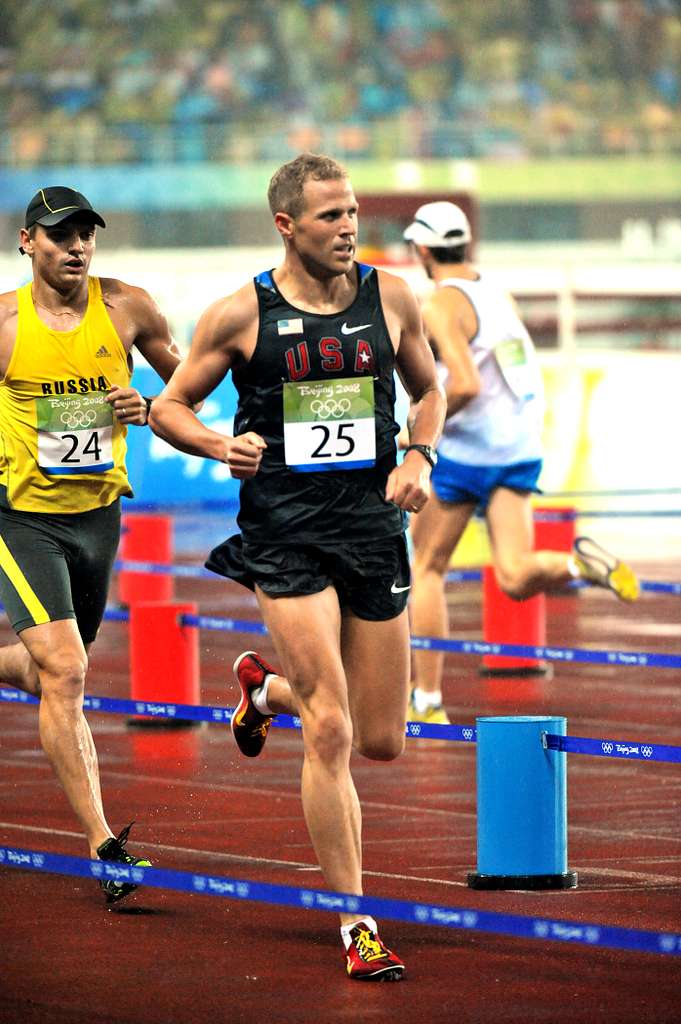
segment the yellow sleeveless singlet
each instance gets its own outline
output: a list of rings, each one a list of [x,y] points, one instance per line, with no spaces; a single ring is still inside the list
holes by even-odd
[[[0,383],[0,485],[5,485],[10,506],[20,511],[54,513],[78,513],[109,505],[120,495],[132,495],[125,466],[126,429],[113,414],[111,405],[105,401],[110,385],[129,386],[130,375],[126,353],[104,306],[99,278],[88,277],[88,306],[80,324],[70,331],[53,330],[41,321],[34,308],[30,283],[17,289],[18,319],[16,340],[6,375]]]

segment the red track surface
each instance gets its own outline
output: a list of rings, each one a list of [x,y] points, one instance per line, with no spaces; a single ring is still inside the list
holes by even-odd
[[[144,888],[109,912],[94,882],[4,868],[0,873],[0,1021],[51,1024],[202,1024],[208,1022],[362,1021],[590,1024],[670,1024],[681,1019],[681,959],[384,922],[381,933],[407,962],[408,976],[400,985],[359,984],[345,978],[335,915]],[[681,931],[681,768],[677,765],[618,761],[568,754],[569,866],[580,872],[577,890],[547,894],[474,892],[466,886],[466,872],[476,868],[474,746],[409,740],[404,757],[388,766],[355,759],[354,774],[363,804],[366,891],[373,895],[655,930]],[[302,742],[298,733],[274,729],[262,756],[253,762],[240,758],[224,725],[183,730],[130,729],[122,717],[92,714],[90,718],[98,747],[107,814],[114,829],[136,819],[131,845],[161,866],[302,886],[322,886],[302,818],[298,789]],[[474,658],[454,655],[447,660],[446,701],[452,721],[471,724],[478,714],[565,714],[571,734],[681,744],[681,691],[679,671],[559,664],[551,681],[481,681]],[[82,837],[39,747],[35,707],[2,706],[0,843],[87,856]],[[548,600],[548,642],[565,646],[681,652],[679,598],[645,594],[634,607],[594,590]],[[253,645],[253,637],[205,631],[201,633],[202,703],[235,704],[230,665],[238,651]],[[93,652],[89,693],[128,697],[127,626],[107,623]],[[199,599],[201,613],[256,619],[257,609],[244,590],[228,583],[178,581],[177,597]],[[466,583],[451,590],[453,636],[480,638],[480,587]],[[644,578],[679,579],[681,565],[637,566]],[[265,656],[273,654],[267,640],[260,645]]]

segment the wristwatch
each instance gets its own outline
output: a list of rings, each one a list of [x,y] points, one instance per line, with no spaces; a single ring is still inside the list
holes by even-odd
[[[431,468],[434,468],[438,460],[437,453],[433,447],[423,444],[409,444],[405,450],[405,454],[411,450],[418,450],[430,464]]]

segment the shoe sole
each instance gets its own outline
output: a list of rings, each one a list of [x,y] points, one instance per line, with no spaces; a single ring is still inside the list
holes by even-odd
[[[404,967],[391,966],[371,974],[350,974],[349,979],[354,980],[368,982],[397,982],[403,979],[405,971]]]
[[[120,888],[125,891],[114,893],[109,890],[104,890],[107,905],[117,903],[133,893],[137,888],[137,884],[126,884]]]

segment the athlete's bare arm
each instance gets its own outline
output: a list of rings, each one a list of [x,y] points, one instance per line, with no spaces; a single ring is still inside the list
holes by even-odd
[[[251,357],[257,339],[258,305],[254,285],[249,283],[231,296],[219,300],[210,306],[199,320],[189,352],[159,397],[154,401],[150,416],[152,430],[179,450],[228,463],[232,476],[239,479],[255,476],[266,444],[262,437],[251,431],[237,437],[230,437],[207,428],[191,410],[216,388],[230,369]]]
[[[132,347],[136,347],[164,381],[168,381],[181,360],[181,354],[172,336],[166,319],[151,296],[144,289],[113,279],[105,278],[101,280],[103,300],[110,318],[132,364]],[[125,424],[144,425],[147,421],[147,403],[138,390],[131,386],[124,388],[113,386],[107,397],[118,419]]]
[[[16,291],[0,294],[0,379],[4,378],[10,361],[16,336],[18,311]]]
[[[380,271],[380,284],[383,307],[391,337],[396,350],[396,369],[411,400],[410,420],[411,426],[411,443],[434,447],[438,442],[444,422],[445,402],[443,391],[438,381],[436,368],[432,352],[425,336],[417,300],[406,283],[393,275]],[[407,453],[402,463],[389,476],[385,497],[406,509],[421,508],[430,495],[430,466],[421,453],[413,451]]]
[[[470,301],[462,292],[453,287],[441,287],[433,293],[423,307],[423,318],[427,333],[434,343],[440,360],[449,373],[445,383],[445,391],[447,403],[447,416],[453,415],[479,394],[481,383],[479,372],[470,354],[470,342],[477,332],[478,327],[476,314]]]
[[[181,353],[171,334],[167,320],[152,297],[144,289],[113,279],[100,279],[105,307],[124,346],[128,353],[134,345],[167,383],[181,358]]]

